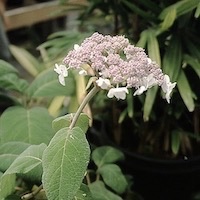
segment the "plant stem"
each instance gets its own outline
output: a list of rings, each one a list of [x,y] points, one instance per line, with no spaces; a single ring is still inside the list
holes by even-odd
[[[87,104],[92,98],[99,90],[99,88],[95,86],[94,86],[86,96],[80,105],[73,118],[71,123],[69,127],[71,129],[74,127],[78,119],[78,118],[80,115],[82,111]]]
[[[25,200],[31,199],[41,191],[43,187],[43,185],[40,185],[36,190],[30,193],[26,194],[21,197],[21,199],[27,199]]]

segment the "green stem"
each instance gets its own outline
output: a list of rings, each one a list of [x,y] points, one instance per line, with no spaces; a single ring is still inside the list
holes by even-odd
[[[69,128],[72,129],[75,125],[78,119],[78,118],[80,115],[82,111],[87,104],[92,98],[99,90],[99,88],[95,86],[91,89],[91,90],[86,96],[80,105],[74,116],[70,125]]]

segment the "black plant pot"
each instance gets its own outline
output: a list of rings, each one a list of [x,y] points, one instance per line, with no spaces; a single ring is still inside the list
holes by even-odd
[[[133,190],[138,193],[146,200],[198,200],[193,198],[194,194],[200,191],[200,156],[198,156],[186,159],[170,160],[165,160],[149,157],[144,156],[136,153],[130,152],[124,149],[112,142],[106,133],[105,129],[104,124],[98,122],[89,132],[89,138],[90,142],[98,146],[105,145],[110,145],[120,149],[125,155],[125,161],[121,165],[124,172],[133,176],[134,183]]]

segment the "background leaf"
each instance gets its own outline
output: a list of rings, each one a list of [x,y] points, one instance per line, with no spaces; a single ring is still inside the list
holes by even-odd
[[[69,73],[69,75],[65,80],[66,86],[62,86],[59,82],[58,80],[58,76],[51,67],[50,69],[48,69],[39,74],[29,87],[27,91],[27,94],[32,97],[41,97],[48,96],[52,97],[57,96],[63,96],[61,95],[68,96],[74,94],[75,90],[75,83],[71,73]]]
[[[25,174],[31,171],[40,165],[40,170],[37,170],[37,176],[32,177],[35,179],[37,178],[35,177],[40,177],[37,179],[41,180],[42,174],[42,158],[43,152],[46,148],[47,147],[45,144],[41,144],[39,145],[32,145],[30,146],[23,152],[18,156],[6,171],[4,174],[4,175],[17,173],[20,174]]]
[[[190,112],[194,111],[195,104],[193,99],[194,97],[194,95],[192,91],[186,76],[185,75],[184,71],[182,69],[181,72],[179,76],[179,78],[177,82],[177,86],[181,96],[185,104]]]
[[[49,200],[73,199],[77,192],[80,186],[86,170],[89,160],[90,154],[90,150],[89,145],[86,139],[85,134],[80,128],[74,127],[73,129],[65,128],[58,131],[51,141],[47,148],[44,152],[42,160],[43,160],[43,171],[44,171],[42,180],[45,191]]]
[[[117,149],[110,146],[101,146],[103,147],[99,147],[94,150],[93,149],[92,155],[92,159],[97,166],[100,167],[105,164],[112,163],[113,163],[117,161],[125,159],[124,158],[124,154],[120,151]]]
[[[19,155],[26,149],[30,146],[30,144],[22,142],[18,142],[12,141],[14,142],[8,142],[1,145],[0,146],[0,171],[6,171],[13,162],[18,156]]]
[[[26,110],[25,108],[16,106],[15,107],[11,107],[6,110],[1,116],[0,121],[0,136],[1,144],[4,143],[11,141],[19,141],[32,144],[38,144],[43,143],[48,144],[54,134],[51,125],[53,118],[49,115],[47,110],[45,108],[41,107],[36,107]]]
[[[16,176],[14,174],[10,175],[8,175],[4,176],[1,172],[0,174],[0,199],[2,200],[9,195],[14,191],[15,183]]]
[[[120,194],[124,193],[128,185],[128,184],[125,177],[122,172],[120,168],[120,167],[115,164],[106,164],[102,166],[98,169],[98,172],[102,177],[106,185],[107,185],[111,188],[117,193]]]
[[[121,200],[123,199],[119,196],[113,193],[107,189],[106,188],[103,182],[101,181],[96,181],[91,184],[89,184],[89,187],[92,194],[93,200]]]

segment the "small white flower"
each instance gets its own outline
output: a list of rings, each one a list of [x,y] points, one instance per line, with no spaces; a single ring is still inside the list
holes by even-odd
[[[164,75],[164,80],[161,86],[162,89],[165,94],[165,97],[168,103],[170,103],[170,95],[173,89],[176,85],[176,81],[175,83],[171,83],[170,80],[169,76],[168,75]]]
[[[79,75],[84,76],[88,75],[87,74],[87,71],[83,69],[82,68],[79,72]]]
[[[97,85],[103,89],[107,90],[108,89],[111,87],[111,84],[109,79],[105,79],[100,77],[98,78],[100,79],[96,80]]]
[[[120,87],[118,88],[111,88],[108,93],[107,95],[109,98],[113,98],[114,96],[118,99],[120,99],[124,100],[126,98],[126,94],[128,94],[128,89],[125,87]]]
[[[144,86],[142,86],[140,87],[135,91],[133,95],[136,96],[136,95],[140,95],[145,91],[148,89]]]
[[[81,47],[77,44],[74,44],[74,50],[78,50],[78,48]]]
[[[151,74],[148,76],[143,78],[141,82],[141,86],[135,91],[134,96],[136,95],[140,95],[149,88],[151,88],[153,86],[158,84],[158,83],[154,77],[153,78],[153,74]]]
[[[61,65],[55,64],[55,66],[54,71],[60,76],[58,76],[60,84],[63,84],[61,85],[65,86],[65,79],[64,78],[68,76],[68,71],[65,65]]]

